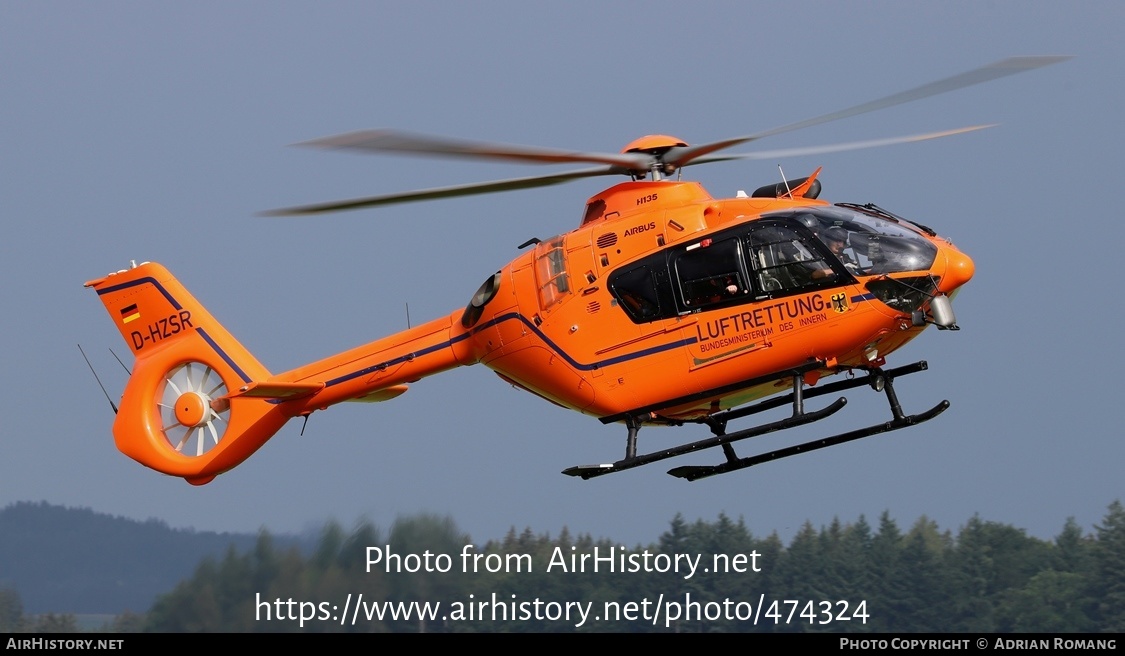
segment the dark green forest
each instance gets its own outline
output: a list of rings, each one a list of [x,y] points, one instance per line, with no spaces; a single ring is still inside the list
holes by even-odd
[[[222,556],[231,545],[240,550],[250,549],[256,541],[256,535],[208,532],[172,528],[158,520],[139,521],[95,512],[89,509],[64,507],[45,503],[19,502],[0,509],[0,587],[18,591],[23,609],[27,614],[117,614],[127,610],[141,612],[150,607],[158,595],[166,593],[191,574],[205,556]],[[280,543],[289,546],[297,542],[292,538],[279,538]]]
[[[230,545],[223,554],[205,557],[190,574],[143,612],[121,614],[103,629],[118,632],[372,632],[571,631],[690,632],[743,631],[780,632],[1120,632],[1125,629],[1125,506],[1115,500],[1092,533],[1085,533],[1072,519],[1049,541],[1028,536],[1022,529],[973,517],[954,534],[924,516],[902,528],[886,512],[872,524],[865,517],[818,528],[807,522],[786,546],[776,534],[755,537],[741,521],[721,515],[714,521],[672,519],[667,530],[651,544],[627,546],[562,529],[557,535],[512,530],[502,539],[476,545],[450,518],[425,515],[401,518],[387,531],[363,521],[349,530],[334,521],[324,527],[315,543],[304,547],[262,531],[248,548]],[[23,615],[18,592],[0,583],[0,631],[65,631],[77,628],[71,615]]]

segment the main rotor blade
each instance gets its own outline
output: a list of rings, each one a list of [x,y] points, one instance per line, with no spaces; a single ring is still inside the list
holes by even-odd
[[[986,124],[930,133],[836,144],[750,152],[751,153],[723,155],[708,155],[691,160],[690,165],[713,162],[746,159],[769,159],[831,153],[923,141],[961,134],[993,127],[998,124]]]
[[[296,216],[372,207],[416,201],[473,195],[538,187],[548,186],[581,178],[605,175],[618,175],[628,172],[613,166],[577,170],[549,175],[518,178],[429,189],[287,208],[262,212],[261,216]]]
[[[628,172],[617,167],[597,167],[542,176],[536,176],[437,188],[279,209],[262,212],[261,215],[275,217],[308,215],[418,201],[464,196],[548,186],[586,177],[623,174]],[[930,133],[846,143],[723,155],[707,155],[691,160],[692,165],[744,159],[766,159],[830,153],[929,140],[971,132],[996,126],[992,124],[967,127]]]
[[[630,170],[647,171],[652,162],[652,156],[641,153],[587,153],[539,147],[462,140],[430,135],[390,130],[364,130],[303,142],[297,145],[381,152],[393,152],[429,156],[470,158],[475,159],[495,159],[545,164],[566,163],[597,163],[621,167]]]
[[[1070,59],[1072,56],[1026,56],[1006,59],[963,73],[849,108],[749,135],[700,145],[674,148],[665,154],[663,161],[676,167],[683,166],[695,159],[719,150],[782,133],[805,128],[933,96],[1019,73],[1039,68]]]

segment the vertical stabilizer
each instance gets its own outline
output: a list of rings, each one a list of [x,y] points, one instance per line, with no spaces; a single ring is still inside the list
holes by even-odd
[[[85,283],[95,290],[136,359],[113,428],[116,446],[125,454],[155,470],[183,478],[194,484],[204,484],[243,461],[269,439],[290,418],[268,399],[237,395],[238,390],[271,375],[163,266],[155,263],[145,263]]]

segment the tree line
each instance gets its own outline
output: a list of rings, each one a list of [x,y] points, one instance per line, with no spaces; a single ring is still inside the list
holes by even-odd
[[[119,632],[261,632],[664,631],[687,632],[739,631],[954,632],[1120,632],[1125,630],[1125,506],[1116,500],[1092,533],[1086,534],[1071,518],[1052,541],[1030,537],[1022,529],[973,517],[954,534],[923,516],[904,530],[885,512],[873,526],[865,518],[819,527],[806,522],[786,546],[776,533],[758,538],[740,521],[720,514],[716,520],[688,522],[678,514],[653,544],[627,546],[562,529],[557,535],[512,530],[503,538],[477,546],[447,517],[424,515],[401,518],[386,532],[366,521],[347,531],[337,522],[327,523],[311,551],[282,545],[263,530],[252,548],[241,551],[233,546],[221,557],[206,557],[191,575],[142,614],[124,614],[106,629]],[[21,618],[17,595],[0,589],[0,631],[69,630],[67,616]]]

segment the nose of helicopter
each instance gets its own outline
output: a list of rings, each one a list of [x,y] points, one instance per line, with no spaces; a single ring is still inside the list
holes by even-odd
[[[969,281],[975,273],[975,266],[972,260],[965,254],[950,245],[945,251],[946,267],[939,284],[939,290],[948,295]]]

